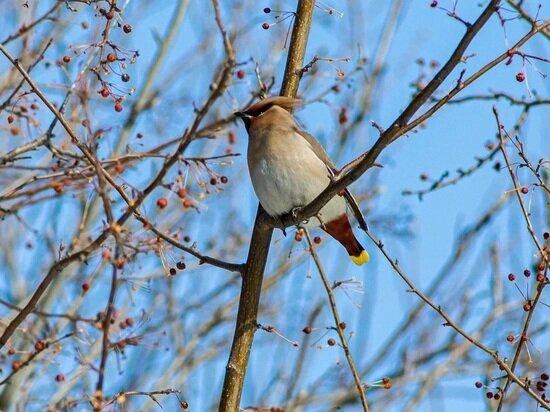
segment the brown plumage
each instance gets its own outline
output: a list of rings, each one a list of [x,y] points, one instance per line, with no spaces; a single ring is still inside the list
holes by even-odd
[[[246,110],[234,114],[242,119],[249,134],[248,165],[254,189],[264,209],[272,216],[277,217],[308,204],[324,190],[330,182],[330,176],[335,173],[336,167],[318,141],[300,127],[291,114],[291,110],[300,104],[300,100],[281,96],[268,98],[256,103]],[[316,217],[312,217],[307,224],[321,227],[344,246],[356,264],[366,263],[369,258],[368,254],[356,239],[346,214],[346,200],[362,228],[366,229],[366,223],[356,202],[347,188],[343,193],[332,198],[320,211]]]

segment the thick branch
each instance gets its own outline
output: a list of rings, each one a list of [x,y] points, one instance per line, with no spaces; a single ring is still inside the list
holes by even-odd
[[[252,236],[246,265],[243,275],[239,305],[234,338],[226,370],[219,411],[238,411],[243,387],[244,379],[255,332],[257,328],[257,319],[263,276],[273,232],[273,228],[267,224],[269,218],[259,205]],[[280,94],[286,96],[295,96],[298,89],[300,77],[300,70],[303,65],[309,30],[315,5],[315,0],[300,0],[297,7],[296,20],[293,29],[285,73]],[[217,6],[217,0],[213,2]]]

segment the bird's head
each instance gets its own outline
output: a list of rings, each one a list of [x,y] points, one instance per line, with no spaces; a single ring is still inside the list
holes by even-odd
[[[274,96],[263,99],[254,104],[244,111],[235,112],[234,115],[242,119],[247,131],[249,131],[251,125],[255,119],[261,116],[275,106],[282,108],[290,113],[295,107],[301,103],[300,99],[282,96]]]

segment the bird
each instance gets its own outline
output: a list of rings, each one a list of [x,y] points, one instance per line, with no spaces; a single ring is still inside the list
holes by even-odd
[[[330,183],[337,170],[335,165],[317,139],[303,129],[290,112],[301,103],[300,99],[282,96],[271,96],[257,102],[243,111],[233,113],[242,120],[248,134],[247,162],[253,188],[263,209],[272,217],[277,218],[288,213],[294,213],[313,201]],[[367,263],[371,257],[355,236],[348,218],[346,204],[350,207],[361,228],[367,231],[367,224],[356,201],[347,188],[330,200],[319,212],[316,216],[312,217],[305,223],[306,227],[320,227],[344,247],[355,264],[360,265]]]

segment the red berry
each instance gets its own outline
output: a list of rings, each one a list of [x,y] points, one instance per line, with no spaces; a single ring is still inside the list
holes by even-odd
[[[119,174],[123,172],[124,170],[124,165],[120,164],[116,164],[114,167],[114,169],[115,173]]]
[[[523,309],[525,312],[529,312],[531,309],[531,304],[528,302],[523,305]]]
[[[158,208],[163,209],[166,207],[167,207],[168,203],[167,199],[163,197],[157,199],[156,204]]]
[[[222,184],[227,184],[228,182],[228,178],[225,176],[221,176],[220,180]]]
[[[116,58],[117,60],[116,54],[111,52],[107,56],[107,60],[108,62],[112,62],[116,61]]]
[[[309,334],[312,332],[312,327],[308,325],[309,326],[304,327],[302,331],[304,332],[302,333]]]
[[[513,282],[514,280],[515,282],[515,275],[512,273],[511,272],[508,276],[508,280]]]
[[[210,180],[210,184],[212,185],[216,185],[217,183],[217,179],[214,177],[213,176]]]
[[[176,263],[176,266],[178,270],[184,270],[186,267],[185,263],[181,261]]]
[[[171,276],[175,276],[177,272],[175,268],[171,268],[170,267],[169,272]]]
[[[475,387],[479,389],[480,388],[483,386],[482,383],[483,382],[478,381],[476,382],[475,383]]]
[[[531,273],[530,270],[526,269],[523,272],[524,276],[526,277],[530,277]]]
[[[180,404],[182,408],[187,409],[189,406],[188,402],[184,401],[186,400],[181,400],[183,401],[180,401]]]
[[[110,95],[110,91],[106,88],[104,88],[98,93],[102,94],[100,95],[105,98],[109,96]]]
[[[543,237],[546,241],[547,240],[550,238],[550,233],[546,232],[543,233]]]
[[[112,11],[108,11],[110,12],[105,13],[105,16],[107,20],[111,20],[114,16],[114,12]]]
[[[347,325],[346,324],[345,322],[340,322],[339,325],[340,329],[343,330],[345,329]]]
[[[238,70],[236,74],[239,79],[243,79],[245,76],[245,71],[241,69],[239,70]]]
[[[262,28],[265,30],[268,30],[270,27],[269,23],[266,22],[262,24]]]
[[[321,242],[321,237],[319,236],[315,236],[313,240],[314,243],[316,244],[320,244]]]
[[[13,123],[15,119],[13,115],[9,115],[7,118],[7,120],[9,124]]]
[[[81,288],[83,292],[87,292],[90,288],[90,284],[88,282],[84,282],[83,284],[82,282]]]
[[[486,396],[488,399],[492,399],[494,395],[493,394],[492,392],[488,392],[487,391]]]
[[[498,400],[500,399],[500,395],[501,394],[497,393],[495,394],[494,395],[494,400]]]
[[[64,63],[69,63],[71,61],[71,57],[67,55],[64,55],[62,59]]]
[[[187,193],[185,189],[183,188],[179,188],[177,192],[178,197],[182,198],[183,200],[187,195]]]
[[[185,198],[182,203],[184,208],[191,208],[193,206],[193,202],[188,198]]]
[[[330,346],[332,346],[336,345],[336,340],[333,338],[331,338],[327,340],[327,344]]]
[[[130,327],[133,326],[134,322],[132,318],[129,317],[125,319],[125,325]]]
[[[525,79],[525,74],[522,72],[520,72],[516,74],[516,80],[519,82],[523,82]]]
[[[123,107],[121,103],[116,103],[114,107],[116,112],[121,112],[123,111]]]
[[[546,381],[548,381],[550,377],[549,376],[547,373],[542,373],[540,376],[541,380]]]
[[[523,194],[527,194],[529,191],[530,190],[526,187],[522,187],[521,189],[521,193]]]
[[[186,235],[183,237],[183,240],[186,242],[190,242],[191,240],[190,236]]]
[[[21,368],[22,364],[20,361],[14,361],[12,364],[12,369],[15,371],[19,370]]]
[[[8,351],[8,355],[14,355],[16,352],[17,351],[13,348],[9,348]]]
[[[130,33],[132,30],[132,26],[129,24],[127,23],[123,25],[123,31],[126,33]]]
[[[235,133],[233,131],[229,131],[228,136],[228,140],[229,144],[235,144],[236,138]]]
[[[537,282],[542,283],[546,281],[545,277],[543,273],[539,273],[538,275],[537,273]]]
[[[44,350],[46,345],[45,345],[44,341],[40,340],[34,344],[35,351],[39,352],[43,350]]]
[[[509,343],[513,343],[515,339],[513,335],[508,335],[507,338],[506,338]]]
[[[55,380],[58,382],[63,382],[65,379],[64,375],[60,373],[56,375]]]

